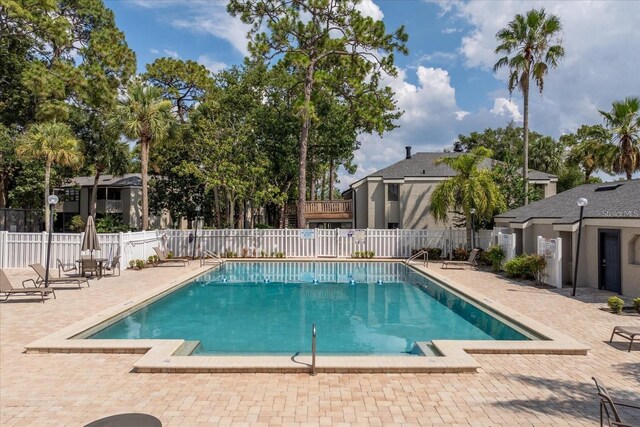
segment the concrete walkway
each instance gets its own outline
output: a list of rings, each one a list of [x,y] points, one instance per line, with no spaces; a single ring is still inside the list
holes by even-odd
[[[640,402],[640,343],[628,354],[626,342],[607,344],[613,326],[623,324],[640,326],[640,316],[619,317],[600,310],[609,294],[596,291],[579,289],[579,299],[569,298],[569,290],[550,290],[508,281],[491,273],[462,270],[441,270],[432,264],[432,269],[542,323],[559,330],[589,346],[591,350],[587,356],[519,355],[474,355],[483,368],[475,374],[323,374],[313,377],[303,374],[151,374],[130,373],[130,368],[140,356],[135,354],[23,354],[25,345],[110,306],[121,303],[185,272],[182,267],[163,267],[137,271],[123,271],[122,277],[91,281],[91,288],[56,290],[58,300],[1,303],[0,308],[0,425],[82,425],[99,418],[123,412],[145,412],[160,418],[164,425],[484,425],[593,425],[597,423],[598,405],[591,376],[599,377],[615,397]],[[33,275],[27,270],[9,270],[9,276],[15,284]],[[624,412],[628,422],[640,425],[640,412]]]

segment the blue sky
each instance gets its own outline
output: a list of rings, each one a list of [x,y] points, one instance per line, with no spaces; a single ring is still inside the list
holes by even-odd
[[[404,24],[409,35],[409,56],[397,56],[398,76],[384,81],[395,90],[398,105],[406,112],[398,123],[401,127],[381,137],[362,135],[362,147],[356,154],[358,170],[354,176],[341,175],[341,187],[402,158],[405,145],[412,145],[414,151],[438,151],[451,146],[457,135],[507,125],[511,119],[521,123],[522,100],[517,92],[510,97],[506,87],[506,73],[493,74],[491,67],[495,61],[495,33],[517,14],[541,6],[560,17],[564,27],[562,39],[567,54],[557,70],[552,70],[546,81],[544,94],[532,93],[530,119],[532,129],[555,137],[575,130],[582,124],[602,123],[597,110],[609,110],[612,102],[628,96],[640,96],[640,83],[636,74],[640,66],[640,1],[522,1],[512,0],[492,1],[364,0],[361,7],[363,13],[382,20],[390,31]],[[242,61],[246,51],[246,26],[225,12],[226,1],[138,0],[105,0],[106,5],[114,11],[118,26],[125,32],[128,44],[137,54],[139,71],[158,57],[167,56],[198,61],[214,72]]]

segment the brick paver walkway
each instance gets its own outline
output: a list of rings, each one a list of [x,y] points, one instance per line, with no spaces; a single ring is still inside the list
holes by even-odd
[[[57,291],[58,299],[45,302],[7,302],[0,305],[0,425],[81,425],[105,416],[127,412],[143,412],[158,416],[165,426],[226,425],[529,425],[593,425],[597,423],[598,408],[591,376],[598,376],[616,397],[640,402],[640,347],[627,354],[626,343],[611,345],[605,342],[615,324],[640,325],[639,316],[618,317],[599,310],[608,295],[581,289],[579,300],[569,298],[567,290],[546,290],[507,281],[490,273],[461,270],[437,270],[442,274],[526,315],[566,333],[591,347],[589,356],[519,355],[473,355],[484,367],[475,374],[323,374],[313,377],[303,374],[141,374],[130,372],[132,364],[141,356],[130,354],[23,354],[24,345],[112,305],[124,301],[184,272],[183,268],[162,267],[140,271],[124,271],[121,277],[92,280],[90,288]],[[15,283],[32,275],[26,270],[13,271],[8,274]],[[640,425],[640,413],[624,412],[629,422]]]

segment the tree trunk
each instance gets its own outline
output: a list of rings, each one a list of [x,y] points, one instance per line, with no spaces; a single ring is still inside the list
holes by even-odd
[[[334,198],[333,183],[334,185],[334,164],[333,159],[330,163],[329,173],[328,188],[329,195],[329,199],[331,202]]]
[[[311,118],[309,109],[313,87],[314,63],[312,62],[307,68],[305,76],[304,89],[304,100],[305,104],[302,111],[302,126],[300,140],[300,148],[298,190],[297,219],[298,228],[306,228],[305,210],[306,194],[306,175],[307,159],[308,137],[311,124]]]
[[[96,216],[97,200],[97,193],[99,178],[101,174],[101,170],[97,168],[92,189],[91,201],[90,208],[90,214],[94,219],[94,221]]]
[[[214,187],[213,189],[214,203],[215,225],[217,229],[221,229],[221,212],[220,205],[219,192],[218,187]]]
[[[147,230],[149,225],[148,198],[148,180],[149,142],[146,136],[141,137],[141,164],[142,186],[142,230]]]
[[[327,172],[323,172],[322,176],[321,187],[321,196],[320,194],[321,200],[326,200],[326,176]]]
[[[528,153],[529,131],[528,117],[529,107],[529,77],[527,74],[523,87],[524,113],[523,123],[524,133],[524,145],[523,149],[524,153],[523,176],[524,194],[524,205],[528,205],[529,200],[528,199],[529,184],[528,177],[528,164],[529,158]]]
[[[284,230],[285,226],[287,219],[287,204],[283,203],[280,207],[279,223],[279,227],[277,227]]]
[[[50,206],[48,202],[48,197],[50,193],[50,176],[52,161],[47,159],[45,167],[44,188],[44,192],[45,214],[44,218],[45,226],[45,231],[50,232],[50,226],[49,222],[50,214]]]
[[[625,138],[622,143],[622,160],[624,163],[624,167],[626,175],[627,180],[632,180],[632,176],[633,170],[632,166],[633,164],[632,158],[634,154],[631,146],[631,142]]]
[[[227,226],[232,229],[235,229],[235,202],[232,191],[228,191],[227,193],[228,201],[227,199],[228,207],[227,214],[228,212],[227,221]]]
[[[313,168],[312,168],[310,172],[310,177],[309,182],[310,180],[309,187],[309,193],[310,197],[309,197],[311,201],[315,201],[316,199],[316,185],[314,173]]]
[[[7,175],[3,174],[0,177],[0,208],[6,208],[8,204],[8,194]]]

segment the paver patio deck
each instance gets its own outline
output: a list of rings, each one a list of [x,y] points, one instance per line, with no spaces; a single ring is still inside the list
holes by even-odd
[[[638,316],[619,317],[600,311],[609,293],[580,289],[578,300],[568,298],[569,290],[547,290],[508,281],[489,273],[464,270],[441,270],[432,264],[431,269],[532,318],[565,333],[592,348],[587,356],[474,354],[482,367],[477,374],[323,374],[313,377],[303,374],[149,374],[129,372],[139,354],[23,354],[25,345],[113,305],[121,303],[185,272],[184,268],[163,267],[139,271],[124,271],[120,277],[92,281],[90,288],[57,291],[58,300],[0,303],[0,425],[81,425],[102,417],[124,412],[145,412],[160,418],[164,425],[476,425],[593,425],[597,423],[598,407],[591,376],[600,377],[615,397],[640,402],[640,350],[637,346],[628,354],[626,342],[607,344],[613,325],[640,325]],[[9,270],[9,276],[15,282],[31,276],[28,270]],[[640,413],[628,411],[623,413],[631,423],[640,425]]]

